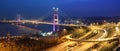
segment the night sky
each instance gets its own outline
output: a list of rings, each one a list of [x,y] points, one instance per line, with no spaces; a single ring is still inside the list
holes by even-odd
[[[16,16],[16,14],[20,14],[25,18],[38,18],[44,15],[48,12],[54,7],[57,7],[65,13],[71,17],[75,17],[90,16],[120,16],[120,0],[0,0],[0,18],[13,18],[13,20]]]

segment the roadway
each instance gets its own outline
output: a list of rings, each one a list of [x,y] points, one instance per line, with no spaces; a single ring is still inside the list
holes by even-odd
[[[38,24],[44,24],[53,25],[53,23],[52,22],[48,22],[35,20],[19,20],[21,21],[13,20],[0,20],[0,22],[5,23],[17,23],[17,22],[25,24],[25,23]],[[81,25],[71,24],[57,24],[55,25],[64,26],[79,26]]]
[[[113,36],[109,38],[107,38],[108,33],[105,28],[104,30],[103,28],[104,33],[101,33],[88,40],[89,41],[94,41],[92,42],[83,42],[79,44],[83,44],[82,45],[73,47],[73,49],[71,50],[76,51],[84,51],[88,49],[96,44],[100,43],[98,42],[101,41],[106,41],[114,39],[118,38],[117,37],[113,37]],[[102,47],[104,46],[100,46],[100,48]],[[94,42],[95,41],[97,42]],[[96,49],[96,51],[97,51],[97,50]]]
[[[71,41],[69,41],[65,42],[53,47],[46,50],[47,51],[68,51],[69,50],[68,47],[69,49],[68,45],[73,44],[77,44],[77,46],[71,47],[70,46],[71,51],[84,51],[98,43],[102,41],[107,41],[113,39],[117,38],[116,37],[110,38],[106,38],[108,34],[107,30],[105,29],[102,28],[104,27],[89,26],[92,28],[91,31],[86,34],[78,39],[73,39],[69,37],[71,35],[69,35],[65,37]],[[90,35],[93,31],[94,30],[100,30],[100,32],[98,34],[87,40],[87,42],[84,42],[83,39]],[[94,42],[94,41],[98,41],[99,42]],[[89,41],[90,41],[90,42],[89,43]]]
[[[93,26],[89,26],[92,28],[91,31],[89,32],[82,37],[78,39],[73,39],[69,37],[71,35],[66,36],[67,40],[68,39],[73,41],[68,41],[60,44],[51,48],[50,48],[45,51],[68,51],[69,49],[68,50],[68,45],[77,43],[79,45],[72,47],[70,47],[70,50],[73,51],[84,51],[88,49],[96,44],[100,43],[98,42],[78,42],[78,40],[81,40],[85,38],[91,34],[89,33],[92,32],[94,30],[102,30],[102,32],[101,32],[95,36],[87,40],[90,41],[107,41],[113,39],[115,39],[117,37],[113,38],[115,37],[111,38],[106,38],[108,34],[107,30],[102,28],[104,27],[103,26],[99,27]]]
[[[78,46],[80,45],[74,47],[72,50],[77,51],[84,51],[98,43],[100,42],[83,42],[79,43],[83,45]],[[107,34],[106,30],[104,33],[100,33],[93,37],[89,39],[89,40],[93,39],[91,40],[104,38],[106,37],[105,34],[107,35]]]
[[[50,48],[44,51],[66,51],[68,47],[68,45],[78,43],[77,41],[67,41],[65,42],[64,42],[56,46]],[[91,31],[90,31],[83,36],[78,39],[81,40],[85,38],[90,35],[93,31],[93,30],[100,29],[102,28],[94,27],[90,27],[91,29]],[[65,37],[71,36],[69,35]],[[85,44],[83,47],[85,48]],[[87,44],[89,43],[84,43]],[[91,44],[91,43],[90,42],[90,44]],[[80,51],[81,51],[81,50],[80,49]]]

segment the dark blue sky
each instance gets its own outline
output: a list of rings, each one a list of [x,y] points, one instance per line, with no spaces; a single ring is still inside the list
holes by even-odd
[[[51,7],[55,7],[53,6],[57,7],[68,15],[72,17],[76,17],[87,16],[120,16],[120,0],[0,0],[0,18],[14,18],[17,16],[15,15],[20,13],[23,17],[28,18],[36,18],[40,17],[45,14],[53,8]]]

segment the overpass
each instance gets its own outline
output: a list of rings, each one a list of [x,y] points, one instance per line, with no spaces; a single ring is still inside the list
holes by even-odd
[[[109,38],[99,39],[95,39],[85,40],[81,40],[84,42],[100,42],[112,40],[119,38],[117,37],[112,37],[114,38]]]
[[[67,39],[72,41],[76,41],[87,42],[99,42],[112,40],[119,38],[117,37],[105,38],[108,34],[109,33],[105,30],[107,29],[102,30],[105,32],[103,33],[97,34],[96,36],[91,38],[91,39],[86,40],[82,39],[77,39],[69,37],[72,35],[70,35],[66,36]],[[92,33],[94,31],[90,31],[88,35]],[[93,28],[92,27],[92,29],[93,29]],[[86,35],[86,37],[87,37],[87,36]],[[97,39],[96,40],[96,38],[97,38]]]

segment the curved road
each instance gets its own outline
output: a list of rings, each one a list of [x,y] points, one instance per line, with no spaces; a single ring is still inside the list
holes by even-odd
[[[53,47],[46,50],[44,51],[66,51],[66,50],[69,44],[70,46],[70,44],[79,43],[75,41],[68,41],[66,42],[65,42]],[[86,34],[83,36],[78,39],[81,40],[90,35],[93,31],[97,29],[102,29],[95,26],[94,26],[89,28],[91,28],[91,31],[90,31]],[[68,36],[70,36],[69,34]]]

